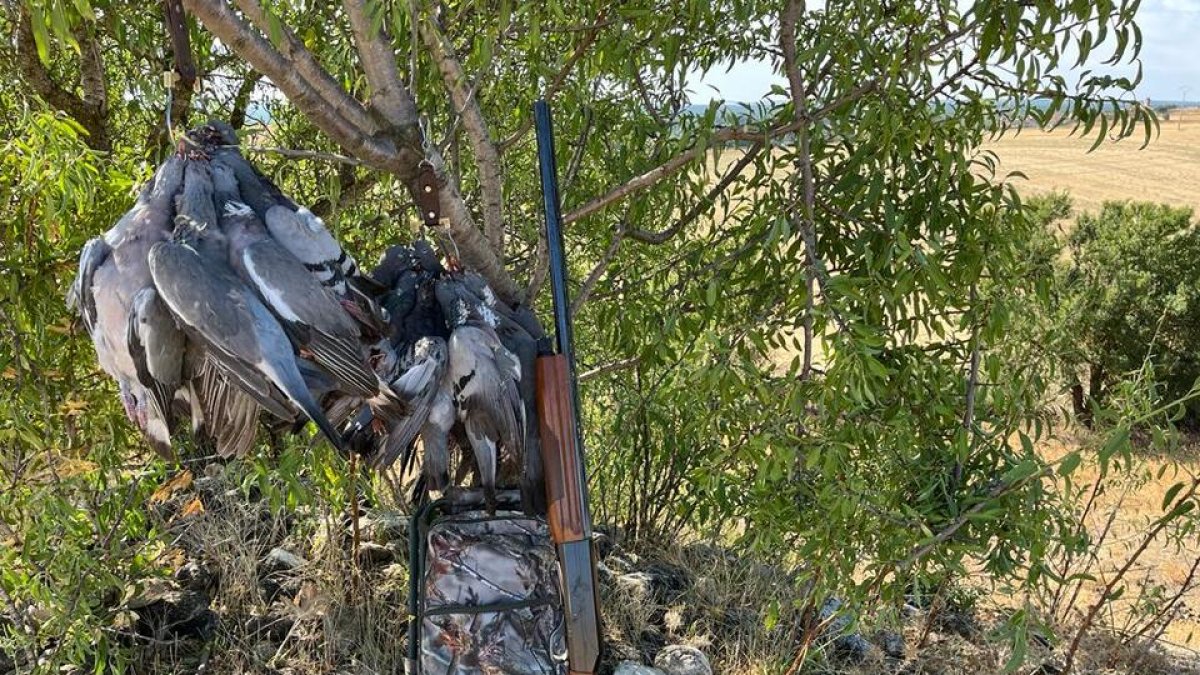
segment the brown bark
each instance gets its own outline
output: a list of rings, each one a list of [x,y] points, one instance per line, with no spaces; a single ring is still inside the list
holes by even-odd
[[[224,0],[184,0],[186,8],[196,16],[204,26],[244,60],[271,80],[302,113],[344,150],[371,168],[387,171],[396,176],[415,194],[418,169],[423,161],[428,161],[438,175],[442,213],[448,224],[439,231],[450,238],[464,263],[484,276],[500,298],[509,304],[523,301],[524,294],[504,268],[472,217],[457,189],[447,177],[445,163],[435,149],[424,155],[421,132],[414,118],[410,126],[391,127],[381,134],[354,123],[367,113],[362,106],[338,86],[334,92],[326,85],[333,79],[323,71],[311,72],[313,67],[321,68],[302,45],[294,44],[284,54],[274,48],[263,36],[235,14]],[[257,6],[254,0],[239,0],[240,4],[252,9]],[[370,55],[363,63],[373,63]],[[308,78],[300,71],[308,70]],[[376,47],[367,46],[368,53]]]
[[[93,39],[81,40],[81,96],[54,80],[49,71],[39,58],[28,10],[22,4],[17,24],[16,43],[16,64],[23,77],[35,93],[53,108],[70,116],[87,131],[85,141],[92,149],[106,151],[111,149],[111,141],[107,126],[107,94],[100,52]]]
[[[505,228],[503,218],[502,168],[498,151],[490,135],[487,124],[477,100],[451,44],[431,20],[422,24],[421,33],[424,41],[439,69],[450,95],[453,106],[460,117],[473,151],[479,173],[483,212],[483,231],[494,251],[503,259]]]

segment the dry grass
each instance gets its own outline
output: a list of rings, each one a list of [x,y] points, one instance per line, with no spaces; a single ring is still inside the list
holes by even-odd
[[[995,151],[1001,159],[1001,172],[1021,171],[1028,177],[1027,181],[1016,180],[1022,194],[1030,195],[1066,190],[1074,197],[1076,211],[1097,211],[1105,200],[1144,200],[1192,207],[1200,211],[1200,124],[1162,122],[1160,136],[1141,150],[1141,137],[1136,136],[1114,143],[1108,141],[1089,154],[1090,142],[1062,129],[1050,132],[1026,129],[988,144],[986,148]]]

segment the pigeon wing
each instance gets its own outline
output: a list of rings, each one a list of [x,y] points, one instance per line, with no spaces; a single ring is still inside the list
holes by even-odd
[[[435,337],[426,337],[414,344],[411,355],[400,376],[393,380],[390,386],[395,398],[403,404],[404,415],[389,428],[384,445],[369,461],[375,467],[387,467],[402,457],[401,472],[409,471],[414,460],[413,443],[427,422],[435,397],[442,386],[442,381],[448,365],[447,347],[445,341]]]
[[[145,287],[136,294],[127,325],[126,342],[135,367],[137,379],[147,393],[152,416],[162,421],[168,432],[173,426],[172,403],[181,378],[182,363],[185,346],[183,337],[169,314],[158,299],[156,291],[151,287]],[[151,442],[170,444],[169,434],[166,438],[153,438]]]
[[[93,282],[96,270],[107,261],[111,253],[111,248],[103,238],[97,237],[89,240],[81,251],[77,274],[67,294],[68,307],[78,312],[89,335],[94,334],[97,318],[96,301],[92,291]]]
[[[378,382],[374,373],[366,366],[358,328],[344,310],[342,303],[305,270],[297,259],[269,238],[245,248],[242,257],[246,272],[259,295],[285,326],[299,347],[311,353],[314,360],[334,375],[348,393],[360,396],[372,396],[378,392]]]

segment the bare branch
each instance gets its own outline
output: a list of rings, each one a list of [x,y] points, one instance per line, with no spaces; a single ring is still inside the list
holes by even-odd
[[[92,149],[107,150],[111,148],[106,119],[106,97],[98,100],[85,100],[53,80],[49,71],[39,58],[28,10],[22,2],[16,32],[16,65],[34,92],[53,108],[69,115],[88,132],[85,141]],[[86,81],[95,74],[89,75],[90,67],[84,66],[85,93],[90,99],[89,84],[94,88],[95,84]],[[99,59],[99,52],[91,55]],[[102,64],[99,71],[102,79]],[[84,58],[85,64],[90,58]]]
[[[437,230],[444,239],[452,239],[464,263],[484,276],[501,299],[511,304],[523,301],[523,292],[507,272],[475,222],[453,182],[447,179],[446,163],[436,149],[425,155],[419,127],[392,130],[387,136],[367,133],[338,111],[350,111],[357,115],[367,114],[360,104],[337,86],[333,92],[324,86],[319,89],[301,74],[301,63],[313,58],[302,46],[290,50],[288,57],[280,53],[260,34],[234,13],[224,0],[184,0],[185,7],[235,53],[271,80],[301,112],[343,149],[366,165],[396,175],[412,193],[417,189],[416,180],[421,162],[428,160],[437,175],[442,214],[449,224]],[[257,7],[254,0],[238,0],[249,7]],[[327,100],[322,92],[334,97]]]
[[[793,102],[793,109],[799,146],[796,162],[801,185],[801,207],[798,219],[793,213],[804,244],[806,263],[806,283],[809,298],[806,302],[806,314],[803,325],[805,349],[804,366],[801,373],[803,380],[811,375],[814,322],[814,286],[818,284],[823,295],[829,297],[829,275],[818,252],[814,219],[815,203],[815,191],[809,130],[813,118],[809,115],[806,90],[801,77],[796,57],[796,27],[802,8],[800,0],[790,0],[781,17],[780,26],[780,45],[784,56],[783,65]],[[847,332],[847,326],[839,313],[831,306],[832,315],[843,332]],[[863,94],[871,89],[861,87]]]
[[[579,382],[585,382],[605,374],[635,367],[640,363],[638,357],[630,357],[598,366],[582,373],[578,377]]]
[[[633,69],[635,88],[648,112],[657,124],[664,128],[668,126],[666,120],[663,119],[651,100],[649,94],[648,89],[641,74],[640,69],[635,65]]]
[[[754,143],[715,186],[711,189],[671,226],[658,232],[651,232],[639,229],[630,230],[628,234],[632,238],[640,242],[652,244],[660,244],[665,242],[676,235],[706,211],[715,201],[739,176],[742,172],[760,153],[763,147],[762,143]]]
[[[316,60],[301,47],[299,54],[294,49],[286,56],[278,51],[260,34],[235,14],[223,0],[184,0],[185,8],[192,13],[217,37],[252,66],[271,80],[296,106],[337,143],[377,168],[390,168],[396,166],[397,150],[391,143],[368,135],[352,120],[342,114],[347,111],[355,118],[369,119],[361,106],[339,87],[333,92],[326,86],[318,88],[301,73],[310,70],[301,64],[310,60],[313,65]],[[265,22],[265,16],[254,0],[238,0],[249,17],[254,17],[255,8],[260,19]],[[321,71],[325,78],[332,82],[327,73]]]
[[[255,146],[240,146],[241,150],[246,153],[275,154],[288,159],[309,159],[356,166],[360,166],[364,163],[352,157],[334,153],[277,147]]]
[[[503,217],[503,200],[501,166],[499,154],[493,142],[481,109],[451,44],[432,19],[421,25],[421,33],[425,43],[438,67],[474,153],[479,175],[482,203],[484,233],[496,254],[503,258],[505,231]]]
[[[594,120],[594,112],[589,106],[584,109],[584,119],[583,128],[578,139],[573,143],[574,149],[567,171],[562,180],[562,195],[568,194],[582,166],[582,161],[593,126]]]
[[[333,113],[342,118],[366,136],[378,131],[378,125],[361,104],[342,88],[307,49],[289,27],[279,25],[280,43],[278,52],[289,65],[288,75],[301,80],[332,109]],[[263,34],[270,34],[272,23],[258,0],[234,0],[238,7]],[[215,8],[218,4],[236,21],[242,24],[242,30],[249,32],[249,28],[234,17],[223,0],[183,0],[188,9],[200,17],[199,5]],[[257,65],[255,67],[283,89],[276,76]],[[202,18],[202,22],[215,34],[222,37],[215,28]],[[263,40],[265,47],[275,51],[268,41]],[[289,100],[295,98],[288,93]]]
[[[706,142],[698,144],[672,157],[658,166],[626,182],[606,194],[596,198],[579,208],[565,215],[563,219],[564,223],[570,223],[598,212],[612,204],[632,194],[652,186],[682,169],[701,157],[712,147],[735,141],[752,141],[768,144],[771,138],[786,134],[796,130],[800,125],[796,123],[790,123],[762,131],[753,130],[743,127],[729,127],[717,130],[709,136]]]
[[[344,0],[343,5],[347,12],[353,32],[358,53],[372,91],[371,104],[391,126],[398,128],[415,128],[418,124],[418,114],[412,94],[401,81],[396,65],[396,57],[389,38],[382,28],[373,31],[371,19],[367,14],[365,0]]]
[[[618,224],[608,248],[602,258],[593,268],[583,283],[577,295],[570,308],[571,317],[574,317],[588,300],[593,290],[617,253],[626,233],[626,225],[623,218]]]

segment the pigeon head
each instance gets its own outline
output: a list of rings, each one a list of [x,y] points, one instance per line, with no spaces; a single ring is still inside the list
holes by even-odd
[[[371,273],[372,277],[385,286],[394,287],[402,273],[411,270],[413,263],[413,250],[403,245],[393,245],[386,250],[378,263]]]

